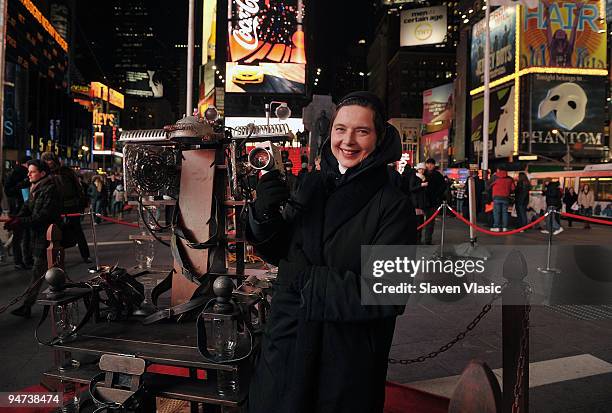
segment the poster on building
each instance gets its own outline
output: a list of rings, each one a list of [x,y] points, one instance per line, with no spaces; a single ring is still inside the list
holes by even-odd
[[[144,71],[126,71],[126,83],[125,94],[134,96],[154,98],[162,98],[164,95],[164,84],[162,72],[155,70],[148,70]]]
[[[400,39],[400,46],[417,46],[441,43],[445,42],[447,34],[447,6],[436,6],[431,7],[407,10],[402,11],[401,16]]]
[[[490,68],[492,80],[514,73],[515,69],[515,58],[516,20],[516,7],[512,6],[503,6],[490,13],[490,30],[491,64]],[[484,66],[486,22],[484,18],[472,27],[471,60],[471,84],[472,88],[476,88],[484,83]]]
[[[573,1],[547,0],[540,1],[537,8],[527,9],[522,7],[521,26],[520,65],[521,69],[529,67],[565,67],[599,69],[605,69],[607,64],[606,43],[607,38],[606,27],[605,5],[599,0],[581,2]]]
[[[202,44],[206,47],[203,51],[202,55],[203,77],[200,83],[199,103],[198,107],[202,106],[204,100],[210,97],[213,93],[215,85],[216,73],[217,68],[215,59],[216,59],[217,4],[216,0],[204,1],[203,9],[202,32]]]
[[[425,160],[431,158],[435,159],[437,164],[439,164],[443,167],[448,164],[449,129],[445,129],[436,132],[424,135],[421,138],[421,145],[422,155],[424,155],[420,158]]]
[[[489,150],[493,149],[494,157],[499,158],[508,157],[512,155],[514,150],[514,120],[515,88],[513,83],[512,85],[503,87],[491,92],[490,97],[489,126]],[[484,100],[482,96],[472,98],[471,112],[472,114],[471,137],[475,151],[482,151],[482,138],[483,116]]]
[[[583,150],[602,148],[605,144],[604,130],[607,120],[605,109],[606,99],[606,88],[600,87],[605,77],[556,74],[533,74],[530,80],[531,107],[523,109],[519,143],[522,152],[554,156],[565,154],[569,145],[581,144]]]
[[[280,0],[272,2],[265,0],[229,0],[228,5],[228,61],[226,65],[226,92],[235,93],[266,93],[305,94],[305,68],[306,60],[305,39],[302,22],[304,11],[304,0]]]
[[[440,129],[449,128],[454,114],[454,84],[450,83],[423,91],[423,116],[422,120],[428,132],[432,132]]]

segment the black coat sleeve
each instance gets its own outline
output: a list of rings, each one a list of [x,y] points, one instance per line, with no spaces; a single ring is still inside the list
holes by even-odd
[[[287,256],[290,238],[290,225],[283,216],[279,215],[265,221],[260,221],[255,217],[252,206],[248,212],[248,221],[246,227],[246,239],[255,248],[257,252],[265,261],[277,266],[280,260]]]
[[[324,266],[312,266],[308,268],[309,274],[301,294],[307,320],[314,321],[349,322],[360,322],[397,316],[403,312],[404,306],[390,305],[361,305],[361,275],[350,271],[340,271],[335,268]],[[413,206],[407,197],[403,197],[388,206],[380,217],[378,229],[371,245],[413,245],[416,241],[416,220]]]

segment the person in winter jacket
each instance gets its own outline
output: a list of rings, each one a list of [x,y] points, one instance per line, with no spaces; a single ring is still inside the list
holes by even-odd
[[[24,205],[24,197],[21,189],[29,188],[30,184],[28,178],[28,169],[27,164],[31,158],[27,155],[19,163],[15,165],[5,181],[4,188],[9,207],[9,217],[15,217]],[[33,260],[30,248],[31,239],[29,230],[22,228],[16,228],[13,232],[12,250],[15,269],[24,270],[32,266]]]
[[[53,180],[60,193],[62,203],[61,214],[68,214],[83,213],[86,203],[86,196],[82,189],[80,181],[76,173],[70,168],[62,165],[58,157],[52,152],[46,152],[41,155],[41,160],[49,166]],[[85,263],[91,262],[88,244],[82,228],[80,216],[67,216],[63,218],[64,224],[62,228],[63,234],[63,240],[69,240],[73,242],[70,246],[78,245],[79,251],[82,258]]]
[[[411,201],[415,211],[417,222],[417,227],[423,224],[426,210],[428,205],[427,188],[429,184],[425,176],[425,164],[421,162],[422,163],[417,164],[415,168],[416,172],[410,175],[409,188]],[[417,243],[421,243],[421,235],[422,229],[417,231]]]
[[[14,315],[30,318],[32,306],[35,302],[42,283],[42,277],[47,269],[46,249],[48,243],[46,237],[48,227],[52,224],[58,224],[60,220],[61,202],[60,195],[50,175],[50,171],[46,163],[39,160],[29,160],[28,165],[28,175],[31,185],[29,198],[16,217],[5,223],[5,229],[12,230],[19,228],[29,229],[31,233],[31,248],[34,261],[31,276],[31,281],[23,305],[10,312]]]
[[[428,184],[426,188],[427,200],[427,205],[424,211],[425,213],[425,220],[430,219],[434,214],[445,198],[447,188],[445,180],[442,174],[436,169],[436,161],[432,158],[428,158],[425,163],[425,176]],[[431,245],[435,226],[435,219],[428,226],[424,228],[423,244],[427,245]]]
[[[562,193],[558,182],[554,181],[545,183],[545,187],[542,194],[545,196],[547,208],[549,210],[553,209],[559,212],[562,206]],[[551,230],[556,235],[560,233],[564,230],[560,225],[560,219],[559,214],[555,213],[552,219],[548,218],[547,221],[547,229],[540,232],[548,234]]]
[[[575,191],[573,187],[569,187],[571,188],[566,188],[563,199],[563,203],[565,207],[566,212],[571,213],[576,212],[572,210],[572,206],[578,201],[578,195]],[[572,218],[568,218],[568,227],[572,227],[572,222],[573,222]]]
[[[112,212],[113,216],[122,216],[122,212],[125,204],[127,201],[127,195],[122,184],[119,183],[113,193]]]
[[[390,182],[386,164],[401,159],[401,145],[397,129],[385,123],[381,101],[369,92],[354,92],[340,101],[331,128],[331,136],[322,147],[321,171],[310,172],[295,195],[289,199],[288,189],[274,172],[265,174],[258,183],[256,200],[249,211],[248,238],[265,260],[279,266],[271,308],[249,392],[249,413],[356,412],[381,413],[383,409],[388,358],[397,316],[403,312],[403,306],[383,305],[366,306],[361,304],[361,245],[414,244],[416,231],[414,212],[409,199]]]
[[[580,215],[591,216],[593,212],[593,208],[595,207],[595,200],[593,191],[591,191],[588,184],[584,184],[579,193],[577,202],[580,207]],[[585,224],[584,229],[590,229],[590,225],[587,221]]]
[[[523,227],[529,223],[527,215],[527,209],[529,204],[530,196],[531,185],[529,180],[527,176],[524,172],[520,172],[518,178],[516,185],[515,192],[515,206],[519,223],[519,227]]]
[[[496,232],[503,231],[507,231],[509,218],[508,209],[510,201],[510,197],[515,188],[514,180],[508,176],[507,171],[501,168],[498,168],[490,185],[490,188],[493,200],[493,226],[490,230]]]
[[[92,182],[88,190],[88,195],[90,199],[90,204],[95,213],[99,214],[104,215],[106,214],[108,194],[107,189],[101,176],[98,175],[93,177]],[[95,217],[95,224],[101,224],[101,218]]]

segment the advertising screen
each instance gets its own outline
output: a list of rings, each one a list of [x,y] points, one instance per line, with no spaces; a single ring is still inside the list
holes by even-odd
[[[425,90],[423,93],[423,123],[430,129],[435,126],[439,126],[437,129],[451,126],[449,124],[453,117],[454,109],[454,83],[450,83],[431,89]]]
[[[228,62],[226,66],[226,92],[245,93],[266,93],[299,94],[305,93],[305,71],[306,57],[302,24],[303,2],[299,0],[281,0],[277,1],[261,0],[229,0],[228,5]]]
[[[492,146],[496,158],[507,157],[513,154],[514,146],[514,115],[515,89],[514,84],[511,86],[506,86],[491,92],[490,97],[489,128],[490,150]],[[482,142],[483,111],[484,105],[483,96],[472,98],[472,111],[471,140],[475,144],[474,148],[479,148],[482,150],[481,140]]]
[[[448,152],[449,130],[445,129],[433,133],[421,136],[421,145],[423,153],[422,159],[427,159],[432,158],[437,161],[435,162],[443,165],[448,164]]]
[[[533,74],[530,80],[531,107],[524,110],[519,143],[522,151],[555,155],[566,154],[567,145],[582,144],[585,150],[601,147],[605,144],[604,137],[604,130],[607,120],[605,111],[606,91],[601,85],[605,78],[596,76],[565,75],[557,74]]]
[[[606,69],[606,24],[604,6],[600,1],[588,1],[584,2],[550,0],[538,2],[538,8],[522,9],[520,63],[521,68],[537,66],[556,67],[567,67],[601,69]]]
[[[490,20],[491,80],[511,74],[515,71],[515,58],[516,14],[514,6],[503,6],[490,13]],[[484,66],[486,22],[484,18],[472,27],[471,60],[471,85],[474,89],[484,83]]]
[[[201,89],[199,99],[202,102],[213,95],[215,84],[216,61],[215,60],[216,56],[217,2],[216,0],[204,1],[203,12],[202,44],[206,46],[205,52],[202,53],[203,79],[201,79]]]
[[[401,15],[400,46],[415,46],[442,43],[446,40],[447,30],[447,6],[436,6],[402,11]]]
[[[143,97],[160,98],[164,96],[164,87],[160,71],[148,70],[143,72],[129,71],[126,72],[126,83],[125,94],[128,95]]]

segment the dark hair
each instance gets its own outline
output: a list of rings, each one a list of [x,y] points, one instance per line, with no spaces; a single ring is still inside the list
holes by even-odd
[[[330,123],[330,129],[332,128],[335,120],[339,111],[342,107],[351,106],[359,106],[371,109],[374,115],[374,119],[373,120],[377,137],[377,143],[382,141],[383,136],[384,138],[386,127],[386,123],[382,114],[376,104],[372,102],[368,99],[363,97],[348,97],[339,103],[333,116]],[[331,129],[330,130],[330,137],[331,135]]]
[[[427,164],[431,164],[435,165],[436,163],[435,159],[431,158],[429,158],[424,162]]]
[[[48,176],[50,173],[50,169],[48,165],[44,162],[40,160],[34,159],[31,160],[27,162],[27,166],[35,166],[38,170],[40,172],[45,172]]]

